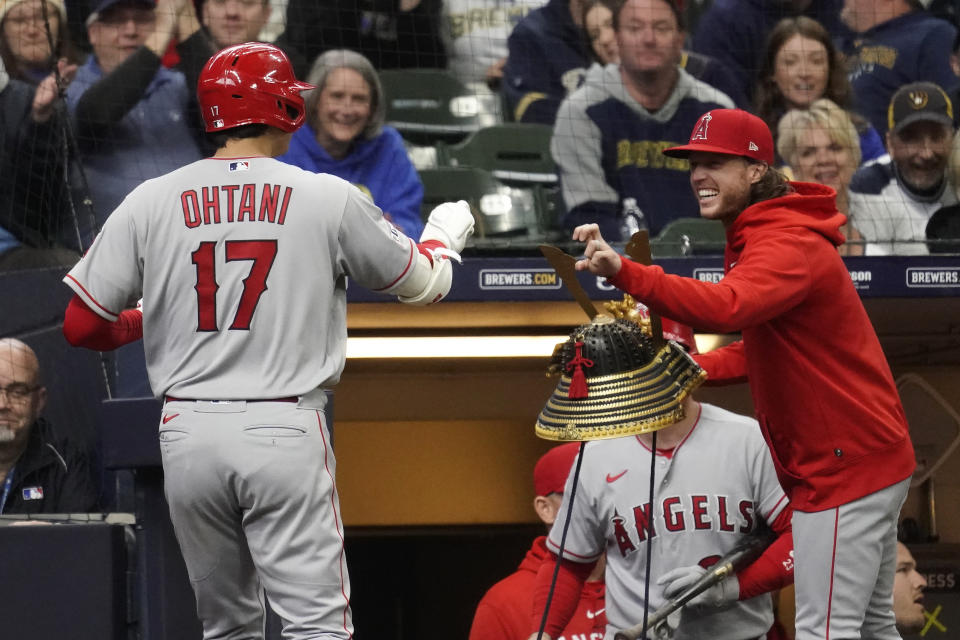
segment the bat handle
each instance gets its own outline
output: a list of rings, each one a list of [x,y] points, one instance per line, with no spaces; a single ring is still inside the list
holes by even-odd
[[[734,573],[733,562],[727,561],[716,565],[696,583],[684,592],[653,613],[649,618],[647,624],[647,630],[652,629],[672,613],[682,607],[688,602],[714,584],[718,583],[729,575]],[[613,640],[640,640],[643,636],[644,629],[642,624],[617,631]]]
[[[642,624],[617,631],[614,636],[614,640],[641,640],[644,636],[644,628]],[[677,605],[672,607],[668,606],[661,609],[653,613],[649,618],[647,624],[647,632],[659,624],[671,613],[683,605]]]

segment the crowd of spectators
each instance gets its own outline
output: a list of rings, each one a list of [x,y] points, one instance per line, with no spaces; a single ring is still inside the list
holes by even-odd
[[[295,141],[289,160],[310,170],[332,172],[359,184],[407,231],[417,230],[422,188],[411,165],[402,159],[400,134],[383,124],[384,102],[375,73],[381,69],[403,67],[446,68],[472,91],[498,93],[502,98],[504,119],[555,126],[553,150],[562,188],[561,227],[597,220],[614,239],[634,228],[623,216],[628,209],[655,233],[673,218],[695,215],[694,202],[679,202],[671,193],[690,195],[675,183],[685,169],[659,160],[659,148],[682,142],[699,113],[715,107],[747,106],[764,119],[778,138],[789,125],[780,120],[825,98],[846,112],[859,137],[859,165],[878,165],[895,174],[887,133],[891,98],[900,87],[915,82],[933,82],[945,92],[951,111],[958,92],[955,16],[911,0],[809,0],[680,2],[671,0],[482,0],[404,0],[400,2],[338,2],[250,0],[76,0],[7,0],[2,3],[0,49],[4,67],[4,130],[10,138],[4,163],[16,158],[0,223],[0,249],[47,249],[46,253],[0,261],[13,267],[66,262],[89,245],[98,227],[133,186],[208,153],[192,88],[205,60],[221,47],[261,37],[274,13],[283,13],[285,27],[276,39],[302,77],[357,75],[374,105],[336,151],[324,122],[324,105],[329,104],[330,87],[317,89],[308,126]],[[864,214],[852,211],[871,226],[871,252],[926,252],[923,230],[887,237]],[[777,160],[798,179],[814,179],[831,171],[810,172],[782,155]],[[936,202],[945,206],[954,195],[953,171],[947,171]],[[833,182],[841,209],[848,211],[847,181]],[[24,106],[35,98],[48,111],[40,120]],[[355,62],[326,71],[333,52]],[[390,166],[393,171],[370,177],[370,168]],[[65,108],[57,112],[58,94],[65,94]],[[845,136],[844,132],[818,131],[832,138]],[[851,242],[863,231],[848,227]],[[874,217],[905,208],[899,203]],[[75,253],[49,253],[63,247]]]
[[[89,245],[104,220],[135,185],[209,153],[192,87],[205,61],[221,47],[268,36],[287,53],[301,78],[320,77],[326,85],[314,91],[308,125],[295,139],[288,160],[309,170],[331,172],[362,186],[403,230],[416,234],[423,194],[417,172],[401,151],[417,157],[410,142],[384,122],[385,103],[376,72],[393,68],[444,68],[471,92],[496,97],[498,119],[554,126],[553,152],[561,189],[556,229],[596,220],[613,239],[645,224],[654,235],[673,219],[697,215],[692,197],[682,184],[685,161],[664,161],[658,150],[684,141],[692,123],[708,108],[735,106],[749,109],[765,120],[777,139],[786,134],[793,157],[777,156],[780,168],[796,179],[820,181],[837,189],[839,208],[850,215],[847,253],[927,253],[927,220],[956,201],[958,167],[948,137],[910,142],[891,129],[893,97],[901,87],[920,82],[938,86],[952,119],[960,89],[956,16],[951,3],[910,0],[707,0],[420,0],[345,2],[306,0],[59,0],[3,0],[0,4],[0,133],[3,137],[0,225],[0,270],[68,264]],[[332,103],[330,81],[353,75],[369,103],[354,116]],[[913,185],[904,156],[941,176],[932,186]],[[877,190],[876,179],[847,176],[853,159],[855,171],[888,176],[900,189]],[[818,144],[844,167],[810,169]],[[847,119],[857,132],[858,153],[836,152],[848,135]],[[937,233],[952,233],[953,207],[938,216]],[[811,127],[800,112],[831,113]],[[330,135],[342,119],[356,119],[341,134]],[[846,117],[823,105],[824,99],[843,111]]]
[[[565,229],[596,221],[606,239],[623,240],[643,226],[655,235],[674,219],[699,215],[685,160],[664,157],[661,150],[685,143],[694,124],[706,110],[741,106],[762,117],[775,136],[778,168],[795,180],[820,183],[835,189],[837,208],[848,216],[843,255],[921,255],[938,250],[936,241],[960,237],[960,146],[956,134],[960,78],[958,15],[914,0],[363,0],[0,0],[0,271],[71,266],[91,244],[99,227],[135,186],[210,154],[194,89],[205,61],[222,47],[262,38],[279,12],[283,27],[273,40],[288,54],[299,77],[317,87],[306,98],[306,122],[294,135],[284,161],[307,170],[334,174],[358,186],[410,237],[420,237],[424,189],[401,133],[386,123],[386,100],[377,71],[396,68],[446,69],[471,91],[502,99],[502,120],[551,125],[562,204],[557,223]],[[36,355],[23,342],[0,339],[0,408],[12,426],[0,430],[0,482],[9,478],[13,491],[0,512],[87,511],[99,508],[98,486],[88,455],[41,417],[45,396]],[[139,346],[115,357],[120,376],[136,383],[120,395],[148,394]]]

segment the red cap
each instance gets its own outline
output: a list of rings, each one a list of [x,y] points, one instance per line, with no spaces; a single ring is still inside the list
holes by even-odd
[[[767,125],[759,117],[739,109],[715,109],[702,115],[694,127],[688,144],[664,149],[663,154],[672,157],[687,158],[691,152],[698,151],[746,157],[751,159],[769,164],[774,163],[774,148],[772,135]]]
[[[580,446],[578,442],[572,442],[554,447],[541,457],[536,464],[534,470],[534,480],[535,496],[546,496],[552,493],[563,493],[566,481],[577,455]]]
[[[661,318],[662,330],[664,338],[674,341],[686,348],[687,352],[691,354],[698,354],[694,331],[690,326],[664,317]]]
[[[673,340],[685,348],[688,353],[693,354],[698,354],[694,331],[690,326],[668,318],[661,316],[661,328],[663,337],[668,340]],[[635,308],[642,318],[649,320],[650,316],[649,309],[643,303],[635,302]]]

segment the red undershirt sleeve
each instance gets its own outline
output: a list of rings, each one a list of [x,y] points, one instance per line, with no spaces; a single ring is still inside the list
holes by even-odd
[[[63,333],[66,339],[72,346],[83,347],[99,351],[108,351],[143,338],[142,312],[133,309],[122,311],[115,322],[110,322],[94,312],[75,294],[67,306],[63,324]]]
[[[788,504],[770,526],[779,535],[764,552],[761,556],[737,575],[740,590],[739,599],[744,600],[788,586],[794,582],[792,531],[791,521],[792,510]]]
[[[594,563],[578,563],[564,559],[561,563],[551,603],[546,626],[544,631],[553,638],[559,637],[577,609],[586,580],[594,567]],[[555,567],[557,556],[551,552],[542,563],[537,574],[534,591],[531,634],[539,631],[551,584]]]
[[[427,240],[416,244],[417,250],[429,260],[431,265],[433,265],[433,257],[429,250],[447,247],[440,240]]]

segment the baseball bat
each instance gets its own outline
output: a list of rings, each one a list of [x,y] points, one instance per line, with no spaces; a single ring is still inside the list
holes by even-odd
[[[614,635],[614,640],[639,640],[645,637],[645,632],[665,620],[670,614],[679,609],[698,595],[721,581],[729,575],[734,574],[757,559],[777,536],[768,528],[764,527],[747,536],[726,554],[719,559],[698,581],[669,601],[650,616],[645,630],[642,623],[619,631]]]

